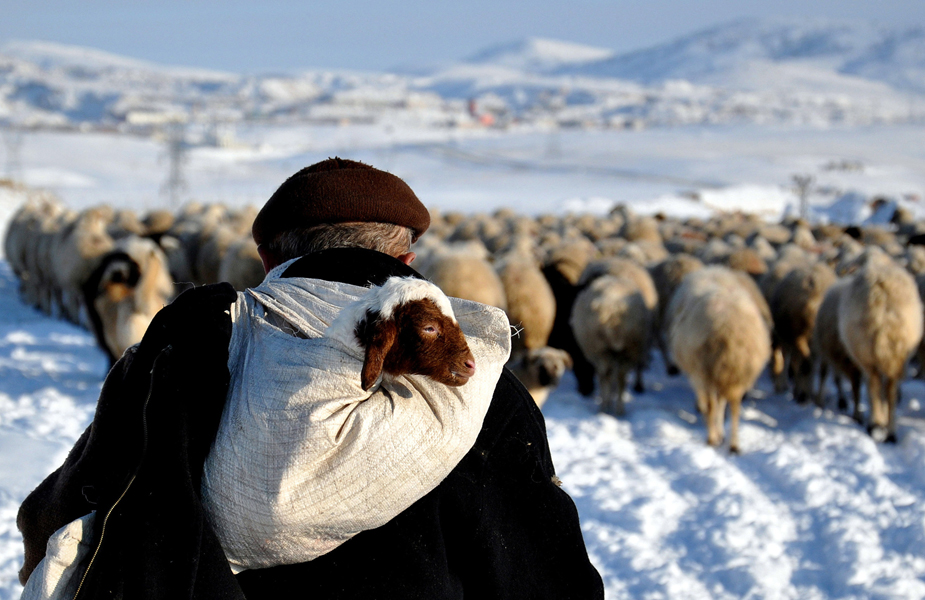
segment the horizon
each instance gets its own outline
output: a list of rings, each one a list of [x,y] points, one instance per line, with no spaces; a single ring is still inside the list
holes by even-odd
[[[240,73],[285,72],[314,69],[337,69],[363,71],[394,71],[431,67],[465,60],[481,51],[530,39],[548,39],[595,47],[622,54],[666,43],[709,28],[745,19],[768,21],[823,21],[909,28],[925,26],[925,3],[911,7],[899,0],[883,2],[825,0],[808,7],[790,0],[769,7],[755,1],[707,0],[694,7],[669,0],[660,0],[639,8],[624,1],[578,0],[567,7],[544,0],[526,7],[484,0],[474,0],[463,6],[439,7],[419,1],[399,3],[363,3],[349,15],[334,6],[305,6],[290,0],[272,0],[258,7],[240,2],[184,4],[173,0],[154,7],[124,6],[111,0],[59,3],[42,0],[24,5],[7,6],[5,18],[0,24],[0,44],[36,41],[83,47],[157,64]]]

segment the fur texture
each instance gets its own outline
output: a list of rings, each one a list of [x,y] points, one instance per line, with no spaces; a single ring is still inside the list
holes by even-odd
[[[865,265],[854,275],[848,290],[839,303],[839,335],[849,355],[863,372],[867,381],[870,403],[869,430],[876,439],[895,440],[895,409],[897,400],[898,384],[903,375],[907,360],[923,338],[923,308],[914,279],[908,272],[883,253],[871,255]]]
[[[696,394],[698,408],[707,421],[707,443],[717,447],[724,439],[725,404],[729,404],[731,416],[730,451],[739,451],[738,426],[742,397],[752,386],[770,357],[770,337],[766,323],[751,294],[741,286],[741,280],[726,267],[708,267],[688,275],[673,297],[668,310],[672,315],[669,333],[669,344],[672,355],[680,368],[687,375]]]

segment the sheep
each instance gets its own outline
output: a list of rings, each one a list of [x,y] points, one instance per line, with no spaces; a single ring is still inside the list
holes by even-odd
[[[150,239],[131,236],[118,241],[112,251],[104,255],[97,267],[82,286],[83,301],[87,307],[90,324],[100,346],[114,365],[127,348],[141,341],[146,329],[157,312],[168,303],[173,295],[173,285],[169,275],[167,260],[158,246]]]
[[[555,389],[567,369],[572,368],[572,358],[566,351],[546,346],[541,348],[522,350],[516,353],[512,353],[511,358],[506,365],[524,385],[538,407],[542,408],[550,392]]]
[[[817,263],[810,266],[800,266],[790,271],[775,287],[770,304],[773,317],[775,335],[784,355],[785,364],[789,364],[794,380],[794,394],[798,403],[802,404],[810,400],[812,392],[813,359],[810,344],[817,313],[827,290],[836,282],[835,272],[828,266],[823,263]]]
[[[49,264],[53,265],[53,275],[52,280],[59,294],[59,302],[64,316],[72,322],[85,325],[83,311],[83,297],[80,292],[82,284],[86,281],[97,266],[102,256],[113,249],[114,242],[107,229],[112,217],[112,210],[107,207],[99,206],[84,210],[72,221],[66,224],[54,238],[49,249]]]
[[[703,263],[696,257],[683,253],[678,253],[659,263],[650,269],[650,274],[655,285],[658,298],[658,305],[654,317],[653,328],[656,342],[663,357],[667,373],[674,376],[679,372],[677,366],[671,361],[667,345],[667,331],[665,325],[667,307],[675,291],[687,274],[704,267]]]
[[[250,287],[255,287],[263,281],[265,273],[262,261],[257,250],[257,246],[250,234],[240,237],[229,245],[218,268],[218,280],[229,282],[237,290],[241,291]]]
[[[739,453],[738,426],[742,397],[751,388],[770,357],[770,332],[752,294],[740,285],[742,280],[726,267],[713,266],[688,274],[672,298],[668,310],[671,315],[668,337],[672,356],[691,383],[697,398],[697,407],[705,417],[708,430],[707,443],[712,446],[721,445],[724,435],[725,408],[728,401],[731,415],[730,438],[730,452]]]
[[[833,370],[833,377],[838,396],[838,408],[843,411],[848,407],[841,386],[841,376],[847,377],[850,382],[854,404],[853,409],[853,419],[860,424],[862,420],[860,410],[862,373],[851,359],[839,335],[838,319],[839,313],[838,309],[842,296],[847,292],[851,281],[849,277],[837,281],[826,291],[817,313],[812,335],[811,345],[819,376],[817,392],[815,396],[815,404],[822,409],[825,405],[824,395],[826,379],[830,366]]]
[[[513,254],[496,263],[495,267],[503,286],[507,307],[508,320],[520,332],[512,338],[512,351],[538,349],[546,346],[554,323],[556,312],[556,302],[552,289],[536,263],[531,257],[520,254]]]
[[[506,310],[507,303],[502,282],[487,259],[468,255],[458,251],[449,250],[442,252],[434,252],[420,269],[421,274],[437,285],[446,295],[483,303]]]
[[[625,414],[624,399],[627,373],[646,361],[651,333],[652,311],[647,302],[644,293],[633,279],[625,275],[603,275],[590,282],[576,297],[570,320],[576,341],[583,355],[593,366],[598,376],[600,386],[601,406],[604,411],[617,416]]]
[[[569,323],[575,299],[580,289],[578,285],[581,275],[588,263],[596,257],[597,249],[590,241],[583,237],[568,241],[550,250],[543,266],[542,271],[553,292],[556,305],[556,314],[547,342],[550,347],[561,349],[568,353],[572,360],[572,368],[577,380],[579,392],[585,396],[590,396],[594,390],[594,368],[583,355]]]
[[[782,247],[777,261],[772,264],[768,270],[758,281],[759,288],[768,305],[773,297],[774,291],[779,283],[791,271],[796,268],[812,264],[811,259],[803,250],[793,245],[787,245]],[[787,388],[786,362],[780,342],[772,326],[772,355],[771,371],[776,393],[783,393]]]
[[[594,279],[602,275],[612,275],[626,278],[632,281],[640,292],[647,310],[650,314],[649,320],[652,324],[651,314],[657,310],[658,296],[655,286],[650,275],[646,269],[628,259],[616,258],[610,258],[590,263],[583,273],[578,286],[585,286]],[[636,366],[636,379],[633,390],[638,393],[643,393],[645,390],[643,378],[643,372],[649,361],[649,349],[655,332],[651,328],[640,355],[640,360]]]
[[[849,355],[863,372],[867,381],[870,410],[868,431],[875,440],[892,442],[896,440],[895,429],[898,383],[903,375],[906,363],[910,355],[921,342],[923,330],[923,306],[913,277],[884,253],[872,253],[867,262],[853,277],[848,290],[841,298],[838,317],[839,335]]]
[[[435,285],[427,281],[410,277],[391,277],[381,286],[374,287],[360,299],[343,308],[325,332],[325,337],[337,340],[348,346],[361,346],[365,353],[361,376],[361,386],[364,391],[370,391],[383,374],[393,377],[410,374],[421,374],[448,386],[463,386],[475,373],[476,367],[474,357],[459,326],[447,296]]]

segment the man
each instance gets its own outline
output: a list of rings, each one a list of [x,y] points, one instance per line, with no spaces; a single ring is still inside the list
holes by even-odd
[[[245,570],[233,577],[208,508],[214,502],[208,476],[221,456],[210,444],[223,438],[222,411],[233,377],[227,366],[233,327],[229,313],[239,298],[222,285],[200,288],[183,295],[159,314],[139,346],[120,360],[107,379],[94,422],[66,460],[24,503],[18,520],[27,547],[26,577],[41,556],[44,541],[56,529],[96,508],[89,563],[76,597],[310,598],[603,598],[602,581],[587,557],[573,501],[557,486],[541,415],[524,387],[505,369],[497,383],[475,443],[441,483],[382,525],[365,531],[312,561]],[[284,182],[255,219],[253,232],[270,279],[304,278],[363,287],[381,284],[390,276],[419,277],[409,265],[415,259],[409,245],[429,226],[429,213],[400,178],[363,164],[334,158],[303,169]],[[281,332],[291,324],[275,315]]]

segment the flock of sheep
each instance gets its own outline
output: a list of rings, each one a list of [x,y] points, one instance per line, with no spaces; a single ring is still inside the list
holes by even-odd
[[[898,209],[890,227],[811,226],[795,218],[771,224],[754,215],[727,212],[707,220],[635,215],[621,205],[606,216],[578,215],[523,216],[505,208],[491,214],[433,213],[431,229],[415,244],[416,268],[448,294],[504,308],[514,328],[510,364],[540,406],[568,368],[574,371],[581,394],[592,395],[597,386],[602,410],[622,416],[630,373],[635,393],[643,393],[652,350],[661,351],[670,374],[685,373],[694,391],[711,446],[723,444],[726,404],[731,414],[729,448],[738,452],[738,419],[742,398],[768,366],[779,393],[791,389],[795,400],[826,405],[826,375],[834,375],[840,410],[848,410],[841,379],[850,381],[854,418],[861,424],[861,384],[868,385],[867,428],[877,440],[894,440],[898,389],[911,357],[922,345],[925,280],[925,231],[904,211]],[[23,301],[92,329],[113,360],[139,339],[156,311],[185,286],[228,280],[238,289],[254,286],[264,278],[261,263],[249,233],[256,209],[189,204],[175,214],[156,210],[140,218],[132,212],[102,206],[74,213],[49,195],[36,194],[13,216],[5,241],[6,257],[20,281]]]

